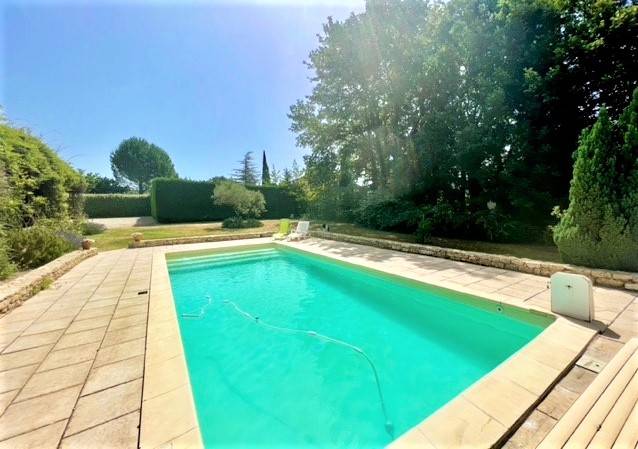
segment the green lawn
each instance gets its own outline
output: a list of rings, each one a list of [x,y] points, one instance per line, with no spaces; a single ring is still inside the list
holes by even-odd
[[[164,226],[160,225],[147,227],[133,227],[113,229],[108,229],[103,233],[86,237],[95,240],[95,245],[100,251],[104,251],[125,248],[131,243],[132,239],[131,234],[138,232],[142,233],[146,240],[165,238],[186,237],[194,236],[262,232],[277,232],[279,220],[262,220],[264,226],[258,228],[238,229],[221,229],[221,223],[173,225]]]
[[[140,227],[132,227],[107,230],[103,233],[87,237],[95,240],[95,246],[101,251],[127,248],[132,239],[131,234],[138,232],[143,233],[145,239],[152,239],[227,234],[246,233],[262,231],[274,233],[278,231],[279,220],[263,220],[264,226],[259,228],[241,229],[221,229],[221,222],[204,224],[193,224]],[[432,238],[427,244],[445,247],[496,254],[500,254],[553,262],[560,262],[560,258],[556,247],[552,245],[497,243],[454,239]],[[415,243],[415,235],[373,230],[351,224],[339,223],[330,223],[330,230],[334,232],[366,237],[387,239]],[[315,222],[311,229],[320,229],[320,222]]]
[[[519,257],[545,261],[560,262],[560,257],[557,248],[553,245],[531,244],[497,243],[479,241],[439,238],[434,237],[429,240],[427,244],[443,247]],[[373,230],[351,224],[339,223],[330,223],[330,232],[342,233],[352,235],[393,240],[414,243],[415,239],[415,235]],[[319,224],[313,228],[319,230]]]

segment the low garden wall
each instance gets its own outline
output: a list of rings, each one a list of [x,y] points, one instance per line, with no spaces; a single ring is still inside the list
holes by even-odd
[[[0,284],[0,315],[5,314],[25,301],[38,292],[48,287],[49,284],[60,277],[82,261],[97,254],[97,250],[93,248],[88,250],[79,250],[68,253],[38,268],[28,272],[23,275]]]
[[[234,234],[223,234],[215,235],[171,238],[134,241],[128,246],[131,248],[139,248],[159,246],[195,243],[215,242],[224,241],[271,237],[273,233],[272,231],[268,232],[258,232]]]
[[[310,235],[314,237],[370,246],[387,249],[448,259],[532,274],[544,276],[550,276],[557,272],[569,272],[588,276],[594,284],[607,287],[624,288],[630,290],[638,291],[638,273],[625,272],[590,268],[566,264],[547,262],[509,256],[476,252],[419,244],[408,243],[320,231],[311,231]]]

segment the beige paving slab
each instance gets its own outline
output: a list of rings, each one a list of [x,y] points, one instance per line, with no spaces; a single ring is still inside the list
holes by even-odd
[[[107,332],[105,336],[102,344],[102,348],[109,346],[118,344],[137,339],[142,338],[146,335],[146,324],[141,324],[122,329],[119,329]]]
[[[136,305],[127,305],[126,302],[123,306],[120,302],[114,314],[113,319],[118,319],[134,315],[142,314],[146,314],[148,310],[148,307],[145,300],[144,303]]]
[[[20,335],[21,331],[17,331],[13,332],[7,333],[0,335],[0,352],[4,351],[7,347],[11,345],[18,336]]]
[[[86,309],[82,309],[78,314],[76,318],[77,320],[81,320],[99,317],[104,316],[111,316],[116,308],[115,304],[110,305],[99,307],[95,307]]]
[[[3,354],[38,347],[55,343],[62,334],[63,330],[57,330],[55,331],[49,332],[26,336],[22,337],[23,336],[18,337],[13,343],[3,350]]]
[[[505,377],[495,373],[496,374],[484,378],[463,394],[463,397],[491,417],[495,419],[507,429],[511,428],[521,416],[523,416],[529,409],[533,407],[538,398],[537,396]]]
[[[17,389],[15,390],[9,391],[2,393],[0,393],[0,415],[2,415],[6,409],[10,404],[18,393],[20,391]]]
[[[141,428],[140,445],[142,449],[157,447],[179,437],[197,426],[197,420],[191,398],[190,386],[183,386],[177,389],[143,402]]]
[[[137,356],[143,356],[145,351],[145,337],[140,338],[122,343],[104,347],[100,349],[95,360],[94,367],[99,367],[103,365],[119,361]]]
[[[9,370],[4,371],[0,373],[0,393],[22,388],[23,386],[28,380],[37,367],[37,363],[33,365],[29,365]]]
[[[579,396],[579,394],[565,388],[559,384],[555,386],[546,398],[539,404],[538,409],[540,411],[556,420],[560,419]]]
[[[0,335],[8,334],[18,332],[22,332],[32,324],[34,320],[24,320],[9,322],[4,322],[0,321]]]
[[[100,328],[106,326],[108,326],[111,320],[111,316],[100,316],[83,320],[75,321],[69,326],[65,333],[68,335],[73,333]]]
[[[87,375],[93,361],[88,361],[80,363],[34,374],[22,389],[15,401],[21,401],[71,387],[77,385],[82,385]]]
[[[75,346],[68,348],[55,350],[49,353],[38,369],[38,371],[45,371],[94,360],[100,342],[96,341],[91,343]]]
[[[183,353],[183,348],[180,340],[176,338],[174,334],[173,335],[169,335],[163,338],[159,338],[148,341],[146,349],[146,364],[149,365],[171,359]]]
[[[56,449],[64,431],[67,421],[63,420],[52,424],[0,442],[0,449]]]
[[[47,355],[53,346],[52,344],[15,352],[0,355],[0,371],[3,371],[17,368],[28,365],[37,364],[41,362]]]
[[[78,402],[72,415],[65,436],[69,436],[95,426],[140,409],[141,405],[142,391],[142,379],[137,379],[96,393],[81,397]]]
[[[516,431],[503,447],[503,449],[532,449],[536,447],[554,426],[557,421],[553,418],[537,410],[535,410],[521,426]]]
[[[588,347],[585,352],[577,362],[577,365],[594,372],[599,373],[623,346],[622,342],[615,341],[601,336],[597,336]]]
[[[450,405],[445,407],[418,426],[418,430],[426,436],[436,448],[493,447],[500,439],[507,429],[494,418],[489,416],[463,397],[458,397]]]
[[[73,317],[68,317],[66,318],[61,318],[50,320],[39,320],[30,325],[22,334],[23,336],[64,329],[66,329]]]
[[[115,318],[111,320],[108,329],[109,332],[121,329],[124,329],[140,325],[145,325],[147,318],[147,314],[145,310],[144,312],[115,319]]]
[[[81,386],[76,386],[68,389],[59,391],[46,395],[27,400],[10,405],[0,418],[0,442],[8,438],[69,418],[80,392]]]
[[[564,378],[560,381],[559,385],[577,394],[582,394],[595,378],[596,374],[591,371],[578,366],[574,366]]]
[[[142,377],[144,365],[144,356],[138,356],[117,362],[105,365],[92,369],[82,391],[83,396],[89,394],[126,382]]]
[[[138,438],[139,412],[134,412],[76,434],[65,438],[61,442],[60,449],[136,449]]]
[[[70,334],[64,334],[55,346],[53,350],[57,350],[76,347],[95,342],[101,342],[106,332],[106,326],[101,328],[94,329]]]
[[[182,386],[190,386],[187,370],[183,355],[179,355],[170,359],[160,362],[152,364],[147,364],[145,376],[144,391],[145,400],[153,398]]]

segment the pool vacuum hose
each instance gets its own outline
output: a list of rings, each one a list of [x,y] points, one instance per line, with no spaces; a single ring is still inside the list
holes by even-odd
[[[240,308],[236,303],[224,299],[223,304],[233,307],[235,311],[248,320],[276,331],[298,334],[307,336],[330,343],[347,348],[361,355],[367,362],[373,372],[382,411],[385,418],[385,431],[394,439],[394,426],[388,417],[384,398],[377,370],[373,362],[365,352],[360,348],[341,340],[324,335],[312,330],[306,330],[276,326],[263,321]],[[212,304],[212,300],[210,296],[206,296],[208,301],[200,310],[198,314],[182,314],[182,317],[201,319],[210,305]]]

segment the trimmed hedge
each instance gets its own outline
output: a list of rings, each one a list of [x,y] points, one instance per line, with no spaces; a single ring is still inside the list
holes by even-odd
[[[233,216],[234,212],[230,207],[215,205],[212,199],[214,184],[208,181],[196,181],[166,178],[157,178],[152,181],[150,192],[151,214],[158,222],[165,223],[193,222],[202,221],[220,221]],[[248,189],[254,189],[262,192],[265,198],[267,211],[259,218],[268,219],[284,218],[299,214],[300,208],[298,203],[287,188],[274,186],[252,186]]]
[[[84,204],[84,211],[89,218],[106,218],[121,217],[144,216],[149,216],[151,212],[150,200],[149,195],[127,194],[83,194]]]

